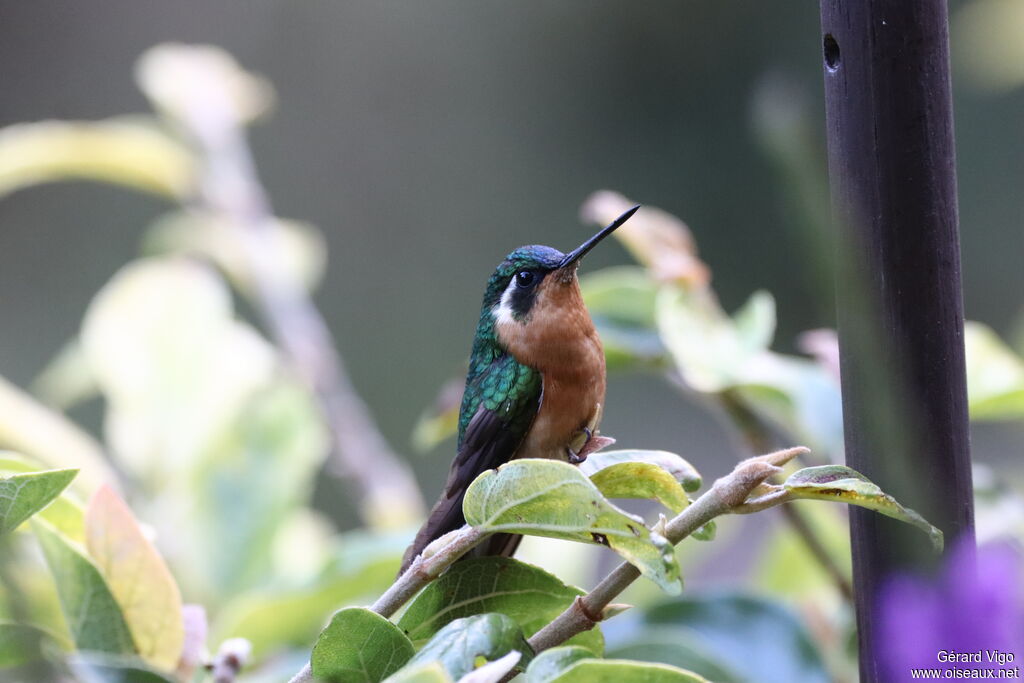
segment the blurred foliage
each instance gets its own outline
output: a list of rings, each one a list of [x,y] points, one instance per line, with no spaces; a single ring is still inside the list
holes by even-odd
[[[524,640],[572,604],[584,591],[532,564],[504,558],[467,559],[427,587],[395,621],[361,607],[389,588],[409,534],[336,530],[310,506],[313,484],[328,449],[327,431],[313,395],[287,370],[280,351],[240,314],[259,286],[242,255],[248,247],[239,226],[210,210],[202,198],[212,179],[200,169],[187,101],[212,99],[243,122],[264,115],[274,99],[269,85],[216,49],[165,45],[144,55],[136,74],[156,114],[104,121],[23,123],[0,131],[0,195],[44,181],[86,179],[158,194],[177,206],[146,231],[141,259],[125,265],[94,297],[75,336],[38,378],[38,399],[0,379],[0,444],[19,453],[0,452],[0,668],[17,679],[39,680],[38,671],[84,681],[202,681],[209,648],[232,637],[249,641],[252,658],[238,680],[279,680],[298,668],[313,642],[311,670],[324,680],[488,683],[518,668],[528,682],[663,681],[731,683],[826,680],[849,669],[843,646],[852,622],[830,579],[791,529],[768,531],[756,581],[773,597],[740,594],[652,597],[621,618],[634,627],[613,637],[598,627],[534,658]],[[692,235],[681,219],[647,207],[615,234],[640,264],[590,273],[581,284],[614,372],[658,372],[688,397],[714,405],[753,446],[775,440],[806,442],[829,464],[842,460],[842,430],[833,336],[819,335],[811,358],[772,351],[777,313],[772,295],[757,291],[732,316],[720,305]],[[686,509],[703,480],[686,460],[668,451],[625,450],[594,453],[581,468],[551,461],[516,461],[480,477],[466,494],[465,517],[480,530],[529,534],[610,547],[670,596],[681,591],[681,564],[664,535],[664,516],[648,522],[608,499],[652,499],[674,514]],[[1020,420],[1024,415],[1024,360],[989,329],[972,322],[967,329],[971,412],[978,419]],[[869,507],[932,531],[928,524],[851,470],[831,464],[797,471],[756,493],[830,499]],[[319,283],[326,264],[322,236],[306,223],[274,218],[265,235],[290,284],[310,291]],[[1020,498],[1001,482],[981,479],[979,523],[999,535],[1024,536]],[[460,384],[455,381],[416,429],[420,445],[436,444],[453,432]],[[801,507],[841,568],[849,566],[840,512],[821,505]],[[102,399],[105,420],[99,442],[72,423],[63,412],[94,398]],[[604,224],[632,202],[604,191],[583,206],[584,220]],[[783,128],[768,127],[777,151],[795,149]],[[182,77],[198,64],[210,77],[201,83]],[[710,540],[716,527],[711,521],[693,536]],[[800,617],[817,621],[813,639]]]

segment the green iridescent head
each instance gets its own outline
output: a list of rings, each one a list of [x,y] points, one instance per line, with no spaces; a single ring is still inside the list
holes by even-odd
[[[531,245],[520,247],[511,252],[496,269],[488,281],[483,302],[483,312],[491,311],[495,317],[509,316],[519,321],[527,316],[536,299],[536,293],[541,283],[548,277],[561,277],[568,281],[574,276],[575,270],[583,256],[632,216],[640,206],[635,206],[621,215],[613,222],[568,254],[547,246]]]

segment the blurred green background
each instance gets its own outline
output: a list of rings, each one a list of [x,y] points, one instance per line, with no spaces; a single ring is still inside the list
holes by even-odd
[[[774,292],[780,310],[776,349],[792,352],[799,331],[832,325],[828,230],[800,207],[824,205],[824,194],[799,195],[761,137],[765,97],[803,127],[805,173],[821,179],[824,142],[817,3],[563,1],[558,3],[442,2],[403,3],[248,0],[244,3],[119,1],[85,4],[0,2],[0,124],[56,118],[93,119],[149,108],[131,79],[133,62],[147,47],[162,41],[207,42],[225,47],[247,68],[265,75],[277,91],[277,109],[251,132],[254,153],[277,214],[313,222],[326,236],[330,262],[317,298],[359,389],[393,446],[407,454],[412,425],[446,379],[460,373],[469,347],[485,279],[506,251],[528,242],[571,248],[591,231],[576,216],[583,198],[603,186],[679,215],[690,224],[726,310],[732,310],[758,287]],[[0,373],[24,387],[78,329],[87,303],[118,267],[137,255],[143,228],[169,207],[159,200],[109,186],[70,183],[30,188],[0,201]],[[1024,192],[1023,89],[989,77],[971,60],[976,7],[1011,7],[1005,2],[952,3],[957,137],[966,312],[1011,339],[1017,334],[1024,287]],[[681,399],[659,376],[612,376],[603,430],[629,446],[672,449],[692,459],[709,478],[726,470],[736,447],[725,429],[708,428],[709,409]],[[1019,424],[975,427],[976,459],[1019,463],[1024,434]],[[428,496],[439,490],[453,449],[450,441],[414,463]],[[584,270],[630,261],[622,247],[610,243],[589,257]],[[317,496],[321,506],[344,516],[339,483],[325,479]],[[98,428],[101,407],[94,401],[72,415]]]

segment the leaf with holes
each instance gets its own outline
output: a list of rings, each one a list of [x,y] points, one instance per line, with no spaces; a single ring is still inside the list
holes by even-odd
[[[537,567],[513,559],[501,557],[467,558],[455,564],[420,593],[399,620],[398,625],[417,644],[428,639],[454,619],[491,612],[503,613],[518,623],[528,638],[570,606],[577,596],[584,595],[582,590],[565,584],[555,576]],[[597,654],[603,653],[603,638],[599,627],[572,637],[570,644],[580,645]]]
[[[835,465],[827,465],[801,469],[791,475],[784,484],[785,488],[795,498],[826,500],[846,503],[869,509],[917,527],[928,535],[936,551],[941,551],[943,544],[943,533],[915,511],[905,507],[860,473],[848,467]]]
[[[414,654],[414,648],[408,637],[396,626],[384,617],[365,608],[350,607],[338,611],[320,635],[312,651],[311,666],[313,675],[319,680],[342,683],[378,683],[404,666]]]
[[[164,670],[174,669],[181,654],[184,641],[184,629],[180,591],[174,578],[154,546],[145,538],[130,509],[108,486],[104,485],[93,495],[86,512],[87,547],[90,555],[120,606],[140,655],[147,663]]]
[[[77,473],[78,469],[63,469],[17,474],[4,478],[0,478],[0,535],[10,532],[48,505],[68,486]]]
[[[92,650],[116,654],[135,654],[135,646],[121,610],[100,573],[90,561],[67,542],[63,537],[41,522],[33,520],[33,531],[38,539],[55,582],[61,607],[75,643],[80,650]]]
[[[468,488],[463,505],[464,516],[469,524],[484,531],[526,534],[607,545],[670,594],[677,594],[682,590],[673,546],[662,536],[647,529],[641,520],[612,505],[588,478],[574,466],[553,460],[524,459],[510,462],[497,469],[484,472]]]

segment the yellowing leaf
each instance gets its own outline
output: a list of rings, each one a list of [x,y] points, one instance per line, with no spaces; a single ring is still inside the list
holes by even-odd
[[[583,473],[569,464],[551,460],[521,459],[481,474],[469,487],[462,507],[468,524],[485,531],[515,533],[606,544],[671,595],[680,593],[679,569],[672,545],[660,535],[647,529],[641,520],[612,505]]]
[[[182,145],[147,120],[122,118],[93,122],[48,121],[17,124],[0,130],[0,196],[34,184],[61,180],[82,179],[114,183],[174,198],[184,197],[190,190],[194,170],[192,160]]]
[[[90,501],[86,514],[87,546],[91,557],[107,583],[124,616],[140,654],[148,663],[165,670],[172,670],[177,663],[184,643],[181,596],[177,584],[158,552],[144,536],[127,505],[107,486],[99,489]]]
[[[927,533],[936,551],[942,551],[944,534],[915,511],[905,507],[862,474],[848,467],[836,465],[803,468],[789,476],[783,486],[795,498],[837,501],[866,508],[915,526]]]

